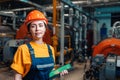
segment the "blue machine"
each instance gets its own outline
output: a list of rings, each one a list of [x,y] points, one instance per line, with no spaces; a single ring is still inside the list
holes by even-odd
[[[120,80],[120,56],[114,54],[110,54],[106,57],[105,57],[102,55],[97,55],[92,59],[92,63],[89,70],[87,70],[91,73],[89,77],[91,78],[89,79],[93,79],[94,78],[96,80]]]
[[[17,49],[19,45],[26,43],[30,41],[29,39],[22,39],[16,40],[18,39],[14,40],[11,40],[7,41],[5,45],[4,44],[3,53],[3,61],[6,63],[12,62],[14,54]]]
[[[106,60],[105,71],[105,79],[108,80],[116,80],[116,62],[117,58],[116,55],[109,55]]]

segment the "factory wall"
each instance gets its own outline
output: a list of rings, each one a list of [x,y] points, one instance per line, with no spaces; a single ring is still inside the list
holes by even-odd
[[[98,21],[96,28],[97,26],[96,30],[97,28],[97,34],[96,39],[97,37],[97,42],[100,42],[102,40],[100,34],[101,36],[100,31],[100,30],[104,23],[105,25],[105,26],[107,29],[107,35],[106,33],[107,37],[112,37],[112,26],[113,28],[112,24],[113,26],[112,22],[111,17],[112,19],[112,13],[116,13],[120,12],[120,6],[113,6],[115,7],[110,6],[108,7],[101,8],[100,6],[100,8],[96,8],[94,13],[96,18],[97,18],[99,22]]]

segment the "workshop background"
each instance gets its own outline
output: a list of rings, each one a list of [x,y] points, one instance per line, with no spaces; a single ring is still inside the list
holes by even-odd
[[[61,77],[57,75],[53,78],[56,80],[120,80],[120,0],[0,0],[0,80],[14,80],[13,77],[13,72],[10,67],[10,65],[13,59],[15,51],[19,45],[29,42],[30,40],[29,36],[27,36],[27,30],[24,23],[26,15],[33,9],[37,9],[43,12],[46,16],[49,22],[48,25],[49,29],[47,32],[46,38],[44,38],[44,41],[49,44],[53,46],[55,50],[56,63],[55,66],[56,69],[67,64],[69,64],[73,67],[69,70],[69,74],[65,75],[66,76]]]

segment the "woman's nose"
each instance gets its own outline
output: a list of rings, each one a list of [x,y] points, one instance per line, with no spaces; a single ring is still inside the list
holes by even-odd
[[[39,30],[39,26],[36,26],[36,31]]]

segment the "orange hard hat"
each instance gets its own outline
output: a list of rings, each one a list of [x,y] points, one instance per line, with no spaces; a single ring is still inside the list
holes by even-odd
[[[27,16],[25,22],[27,24],[32,21],[37,20],[44,20],[47,25],[48,23],[48,21],[43,13],[38,10],[32,10]]]

